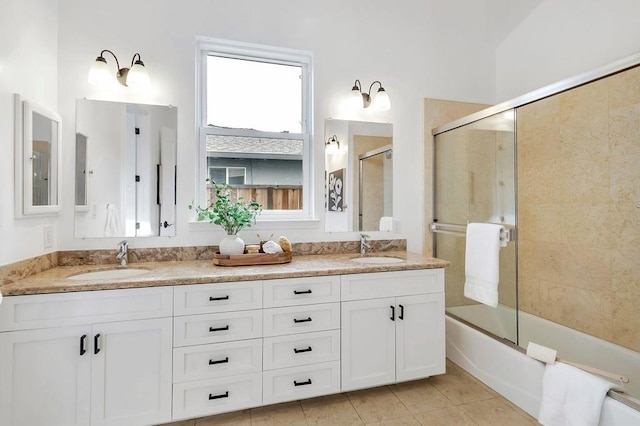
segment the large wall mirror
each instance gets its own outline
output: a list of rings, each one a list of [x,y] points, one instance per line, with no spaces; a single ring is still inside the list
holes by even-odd
[[[75,217],[75,238],[175,236],[177,107],[79,99],[76,104]]]
[[[16,94],[15,99],[15,214],[17,218],[34,215],[54,214],[60,211],[59,193],[60,189],[60,158],[61,120],[58,115]]]
[[[325,231],[330,232],[346,232],[393,231],[393,126],[388,123],[379,123],[326,119],[325,124],[325,154],[326,202]]]

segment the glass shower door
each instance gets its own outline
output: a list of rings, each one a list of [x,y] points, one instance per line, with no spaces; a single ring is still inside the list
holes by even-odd
[[[446,310],[457,317],[512,342],[517,342],[516,243],[512,242],[500,250],[499,306],[495,309],[464,297],[466,225],[473,222],[502,224],[507,228],[515,228],[515,129],[514,110],[509,110],[436,135],[434,139],[434,220],[436,224],[434,232],[434,256],[451,262],[445,273]]]

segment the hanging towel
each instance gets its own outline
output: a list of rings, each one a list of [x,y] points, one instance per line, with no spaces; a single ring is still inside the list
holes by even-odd
[[[464,289],[464,296],[493,307],[497,306],[498,300],[499,266],[500,232],[504,228],[500,225],[483,223],[471,223],[467,225],[466,236],[465,267],[465,273],[466,277]]]
[[[118,237],[122,236],[119,213],[116,207],[111,204],[107,204],[106,210],[107,209],[105,225],[104,232],[104,237]]]
[[[543,378],[543,384],[542,401],[538,419],[541,424],[547,426],[598,426],[604,399],[609,389],[616,388],[615,384],[606,380],[583,371],[575,367],[560,362],[552,364],[547,364]]]
[[[380,220],[379,225],[379,231],[384,231],[388,232],[392,231],[393,222],[393,218],[391,217],[387,217],[383,216]]]

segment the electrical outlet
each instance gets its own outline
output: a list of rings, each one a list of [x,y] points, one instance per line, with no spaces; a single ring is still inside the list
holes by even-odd
[[[54,226],[52,225],[45,225],[44,228],[44,241],[43,241],[45,249],[54,247],[53,246],[54,240]]]
[[[400,219],[393,219],[393,232],[396,233],[400,233]]]

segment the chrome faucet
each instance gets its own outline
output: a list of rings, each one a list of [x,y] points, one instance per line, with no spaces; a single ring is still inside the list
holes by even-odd
[[[117,255],[117,259],[121,261],[120,262],[121,266],[127,266],[128,262],[128,243],[125,239],[119,243],[118,242],[119,252]]]
[[[371,237],[367,234],[360,234],[360,252],[361,256],[364,256],[367,252],[367,250],[372,248],[371,245],[367,243],[367,239]]]

